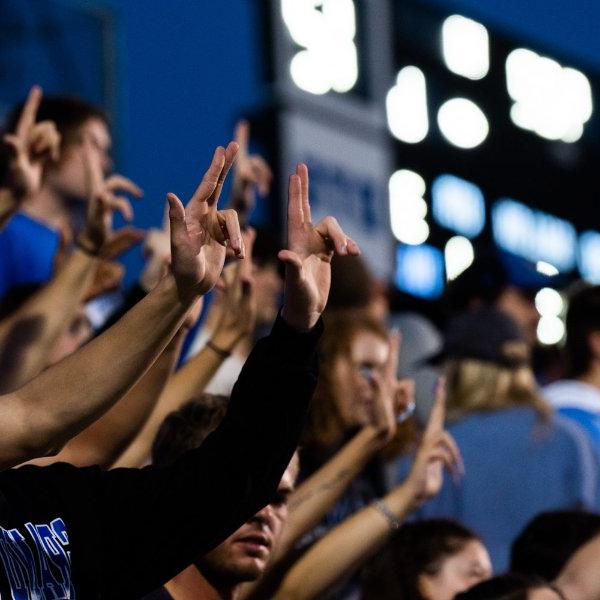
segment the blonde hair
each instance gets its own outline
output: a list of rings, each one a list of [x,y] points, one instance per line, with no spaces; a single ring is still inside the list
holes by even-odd
[[[534,376],[530,366],[505,367],[491,362],[468,358],[448,359],[445,365],[447,388],[447,415],[449,420],[456,420],[472,412],[491,411],[514,407],[530,407],[536,410],[541,418],[548,419],[552,412],[551,408],[538,393]]]

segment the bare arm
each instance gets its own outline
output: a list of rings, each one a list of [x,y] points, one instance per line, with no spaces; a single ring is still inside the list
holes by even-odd
[[[350,575],[367,561],[388,539],[399,523],[425,500],[438,493],[443,481],[442,470],[443,465],[453,468],[462,464],[458,450],[451,436],[443,430],[445,393],[440,385],[437,394],[436,401],[410,474],[406,481],[383,498],[384,510],[371,505],[354,514],[332,530],[309,550],[289,571],[273,598],[277,600],[298,600],[318,597],[338,581]]]
[[[7,468],[36,456],[45,455],[60,446],[98,418],[129,390],[155,360],[171,339],[195,301],[214,286],[223,267],[227,240],[238,256],[243,257],[243,245],[234,211],[216,211],[216,205],[226,172],[234,159],[237,146],[231,143],[227,151],[219,147],[203,180],[186,209],[174,195],[169,195],[172,238],[173,274],[164,278],[154,290],[111,328],[77,352],[44,372],[19,390],[3,396],[0,405],[0,467]]]
[[[600,598],[600,534],[588,542],[573,555],[563,569],[554,583],[568,600],[592,600]]]

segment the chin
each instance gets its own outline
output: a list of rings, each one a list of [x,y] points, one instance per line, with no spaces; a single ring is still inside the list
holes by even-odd
[[[234,564],[230,565],[230,570],[231,572],[239,582],[247,582],[254,581],[260,578],[264,572],[266,565],[265,561],[255,558],[248,558],[244,559],[241,559]]]

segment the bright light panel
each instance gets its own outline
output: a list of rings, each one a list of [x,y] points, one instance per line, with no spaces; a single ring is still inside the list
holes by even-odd
[[[429,235],[429,227],[425,220],[428,210],[427,204],[423,197],[426,190],[425,180],[416,172],[406,169],[397,171],[390,177],[389,186],[389,199],[390,221],[392,231],[397,240],[406,244],[415,245],[421,244],[426,241]]]
[[[296,53],[290,63],[290,74],[294,82],[300,89],[313,94],[324,94],[332,90],[341,93],[350,92],[358,79],[358,62],[357,49],[355,44],[356,22],[355,6],[353,0],[281,0],[282,17],[292,39],[304,49]]]
[[[551,277],[559,274],[559,270],[553,265],[547,262],[543,261],[537,261],[536,265],[536,269],[538,272]]]
[[[538,312],[541,316],[545,317],[560,316],[564,308],[564,303],[562,297],[559,292],[551,288],[543,288],[535,295],[535,305]]]
[[[413,66],[406,66],[398,73],[396,83],[387,94],[386,101],[387,117],[389,129],[396,138],[407,143],[417,143],[422,141],[427,135],[429,127],[425,76],[421,70]]]
[[[444,61],[449,70],[457,74],[472,80],[479,80],[486,76],[489,70],[489,38],[487,30],[483,25],[475,21],[459,15],[452,15],[445,20],[442,27],[442,45]]]
[[[571,223],[541,211],[534,210],[519,202],[509,199],[502,199],[495,204],[492,210],[492,225],[494,238],[497,244],[503,249],[523,257],[533,262],[542,261],[549,263],[562,272],[569,271],[574,268],[576,260],[577,236],[575,229]]]
[[[444,285],[444,274],[443,257],[440,250],[426,244],[416,246],[399,246],[396,255],[396,265],[395,284],[401,290],[412,295],[429,299],[436,298],[442,293]]]
[[[473,183],[449,174],[444,174],[436,178],[432,185],[432,214],[437,222],[444,227],[469,238],[479,235],[485,226],[485,206],[483,193],[479,187]]]
[[[572,143],[577,141],[583,133],[585,124],[591,117],[593,110],[591,86],[586,76],[581,71],[561,66],[557,61],[520,47],[511,52],[507,58],[505,67],[508,92],[514,102],[510,114],[514,124],[521,128],[531,131],[544,138]]]
[[[565,326],[562,320],[556,316],[544,316],[539,320],[537,328],[537,337],[541,344],[548,345],[555,344],[561,341],[565,333]]]
[[[590,230],[580,234],[579,241],[578,262],[579,270],[583,278],[590,283],[596,285],[600,284],[600,233]]]
[[[446,139],[452,144],[463,149],[471,149],[480,145],[486,138],[489,132],[488,120],[482,110],[473,102],[465,98],[454,98],[445,102],[438,111],[437,119],[440,130]]]
[[[470,241],[466,238],[462,236],[456,236],[449,239],[445,246],[444,252],[446,271],[446,279],[452,280],[459,276],[463,271],[471,265],[474,259],[474,250]]]

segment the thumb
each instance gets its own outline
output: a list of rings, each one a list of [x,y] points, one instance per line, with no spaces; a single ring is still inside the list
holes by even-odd
[[[185,236],[187,237],[187,229],[185,221],[185,209],[180,199],[173,193],[167,193],[167,199],[169,207],[169,221],[171,232],[171,238],[172,240],[178,237]]]
[[[279,261],[280,260],[286,264],[286,267],[290,268],[293,275],[298,278],[300,277],[300,273],[302,269],[302,262],[299,255],[293,251],[283,249],[278,254]]]

